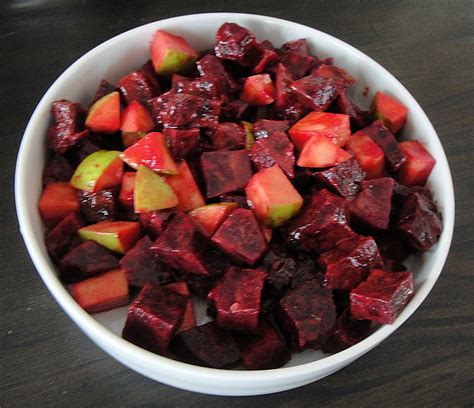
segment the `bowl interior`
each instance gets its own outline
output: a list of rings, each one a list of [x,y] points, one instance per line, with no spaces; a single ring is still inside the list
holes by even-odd
[[[222,370],[203,369],[172,361],[137,348],[121,339],[120,334],[126,317],[126,307],[89,317],[72,299],[57,278],[55,269],[46,252],[43,235],[44,231],[37,207],[37,201],[41,192],[41,177],[45,156],[45,137],[50,118],[50,105],[56,99],[66,99],[80,102],[87,105],[100,80],[104,78],[114,83],[122,76],[142,65],[148,58],[148,45],[154,31],[159,28],[184,36],[196,50],[211,48],[217,28],[225,21],[234,21],[250,29],[260,40],[269,39],[278,47],[284,42],[300,38],[307,38],[314,54],[321,58],[334,57],[336,64],[345,68],[360,81],[352,88],[352,95],[360,105],[367,107],[375,91],[385,91],[409,107],[408,123],[402,137],[421,140],[437,161],[428,184],[443,215],[444,231],[438,244],[429,251],[412,258],[409,265],[415,276],[416,295],[393,325],[381,327],[368,338],[354,347],[332,356],[325,355],[316,351],[308,351],[294,356],[288,367],[268,372],[266,377],[269,382],[274,378],[278,391],[285,388],[276,381],[277,371],[287,376],[298,375],[310,378],[310,374],[322,370],[328,373],[346,364],[375,346],[407,319],[422,302],[434,284],[444,264],[451,240],[454,215],[454,200],[451,177],[445,155],[437,135],[423,111],[404,87],[382,67],[361,52],[335,38],[308,27],[274,18],[242,14],[225,13],[186,16],[155,22],[124,33],[100,45],[74,63],[50,88],[37,107],[24,134],[18,158],[16,174],[16,198],[18,215],[21,231],[31,256],[41,276],[57,301],[86,334],[119,360],[139,371],[158,380],[180,386],[177,382],[143,370],[127,360],[121,353],[131,353],[141,357],[145,356],[149,364],[170,368],[196,376],[218,372],[221,379],[224,374]],[[257,384],[265,378],[262,373],[247,373]],[[237,377],[239,371],[225,371],[226,375]],[[369,90],[367,96],[363,97],[362,92],[367,86]],[[202,307],[198,314],[205,319]],[[238,388],[240,379],[232,385]],[[183,388],[193,389],[192,385]]]

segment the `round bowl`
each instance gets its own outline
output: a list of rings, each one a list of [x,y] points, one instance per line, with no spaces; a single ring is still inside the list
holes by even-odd
[[[296,388],[324,377],[344,367],[382,342],[410,317],[425,299],[435,283],[445,262],[451,242],[454,218],[454,196],[450,170],[440,141],[431,123],[417,102],[398,80],[371,58],[349,45],[318,30],[292,22],[264,16],[233,13],[213,13],[182,16],[155,22],[130,30],[103,43],[80,58],[63,73],[48,90],[34,111],[24,134],[18,156],[15,179],[16,206],[21,232],[32,260],[48,289],[62,308],[87,336],[106,352],[128,367],[154,380],[187,390],[218,395],[254,395],[270,393]],[[45,160],[46,147],[45,138],[50,119],[50,106],[54,100],[65,99],[87,103],[100,80],[104,78],[113,83],[148,59],[148,44],[155,30],[162,29],[184,36],[196,50],[202,50],[211,47],[218,27],[228,20],[249,28],[260,39],[270,39],[277,47],[287,41],[304,37],[308,40],[313,52],[321,58],[334,57],[336,64],[345,68],[359,80],[353,95],[362,106],[367,105],[376,90],[387,92],[409,107],[408,122],[404,130],[403,138],[420,139],[437,161],[428,183],[443,217],[444,230],[437,245],[430,250],[413,258],[409,266],[414,273],[416,294],[393,324],[381,326],[363,341],[337,354],[327,355],[317,351],[307,351],[295,355],[288,365],[278,369],[258,371],[224,370],[205,368],[182,363],[151,353],[122,339],[120,333],[125,320],[126,308],[91,316],[77,304],[57,277],[57,272],[46,251],[44,240],[44,231],[37,204],[42,189],[41,176]],[[367,85],[369,94],[364,99],[362,92]]]

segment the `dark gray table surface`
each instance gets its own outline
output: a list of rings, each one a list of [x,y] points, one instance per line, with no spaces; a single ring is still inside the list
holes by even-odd
[[[171,1],[91,1],[3,0],[0,4],[0,139],[2,202],[0,213],[1,228],[0,299],[0,407],[123,407],[127,406],[306,407],[320,406],[387,407],[472,407],[474,402],[474,364],[473,360],[474,326],[473,300],[474,286],[474,181],[473,97],[474,93],[474,3],[470,1],[445,2],[435,1],[249,1],[217,2],[209,0]],[[453,174],[456,193],[456,225],[452,248],[444,270],[432,293],[416,313],[393,335],[381,345],[341,371],[317,382],[295,390],[267,396],[240,398],[213,397],[182,391],[149,380],[124,367],[100,350],[73,324],[54,301],[36,273],[18,232],[13,193],[14,164],[22,133],[37,102],[56,77],[81,55],[103,41],[123,31],[159,19],[179,15],[207,11],[237,11],[269,15],[299,22],[324,31],[350,43],[378,61],[401,81],[421,104],[437,130],[446,151]]]

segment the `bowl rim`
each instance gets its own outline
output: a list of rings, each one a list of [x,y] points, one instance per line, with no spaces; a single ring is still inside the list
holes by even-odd
[[[17,215],[21,234],[34,265],[48,289],[56,301],[67,314],[81,329],[90,338],[109,354],[133,369],[118,356],[101,346],[105,344],[113,350],[125,350],[128,354],[127,359],[135,360],[167,370],[176,377],[191,374],[202,379],[217,380],[247,381],[251,379],[256,385],[295,377],[306,378],[314,372],[344,366],[379,344],[402,325],[419,307],[435,284],[445,264],[452,240],[454,225],[454,192],[451,173],[440,139],[427,116],[418,103],[401,82],[368,55],[339,39],[314,28],[288,20],[257,14],[219,12],[191,14],[159,20],[136,27],[111,38],[95,47],[80,57],[63,72],[48,89],[37,105],[24,132],[18,153],[15,171],[15,199]],[[437,261],[434,270],[415,293],[412,299],[393,324],[382,326],[365,339],[350,348],[315,361],[288,367],[266,370],[227,370],[202,367],[177,361],[152,353],[124,340],[101,324],[78,305],[49,266],[39,244],[34,238],[33,228],[26,205],[28,198],[27,150],[29,141],[34,137],[34,129],[37,122],[41,120],[41,113],[50,96],[81,64],[93,58],[111,45],[128,37],[145,28],[165,23],[185,22],[208,17],[231,21],[244,18],[257,20],[263,23],[272,23],[316,32],[321,37],[362,58],[396,83],[400,91],[409,102],[410,109],[416,117],[422,119],[436,138],[432,141],[438,150],[437,165],[444,167],[443,176],[449,192],[443,212],[443,232],[437,247]],[[165,378],[157,381],[168,383]],[[154,377],[142,372],[145,376]]]

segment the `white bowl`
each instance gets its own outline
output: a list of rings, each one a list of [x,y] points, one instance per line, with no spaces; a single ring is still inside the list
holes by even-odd
[[[19,152],[15,178],[16,205],[21,232],[31,257],[44,282],[58,303],[84,333],[105,351],[130,368],[157,381],[188,390],[217,395],[254,395],[270,393],[296,388],[324,377],[344,367],[376,346],[391,334],[414,313],[432,289],[445,263],[452,237],[454,218],[454,197],[451,176],[446,157],[436,132],[422,109],[401,83],[382,67],[363,53],[336,38],[306,26],[275,18],[247,14],[218,13],[190,15],[159,21],[130,30],[107,41],[87,53],[66,70],[49,89],[36,108],[25,131]],[[302,38],[307,38],[315,54],[322,58],[334,56],[336,64],[345,68],[359,80],[354,93],[360,104],[367,105],[376,90],[387,92],[409,107],[408,123],[404,131],[404,137],[421,140],[437,161],[428,184],[442,213],[444,229],[439,242],[429,251],[413,259],[409,268],[414,272],[416,294],[393,324],[380,327],[366,339],[348,349],[333,355],[325,355],[320,352],[308,351],[294,356],[288,366],[278,369],[259,371],[222,370],[199,367],[179,362],[151,353],[122,339],[120,334],[125,318],[126,308],[91,316],[77,304],[59,280],[54,266],[45,250],[43,225],[37,209],[37,202],[41,192],[41,176],[45,158],[45,136],[49,124],[51,103],[59,98],[87,103],[102,77],[112,82],[144,63],[148,58],[148,44],[155,30],[164,29],[186,37],[196,50],[208,49],[212,44],[218,27],[227,20],[248,27],[261,40],[268,39],[278,46],[287,41]],[[364,99],[361,92],[368,85],[369,95]]]

